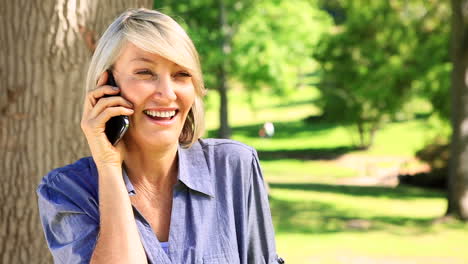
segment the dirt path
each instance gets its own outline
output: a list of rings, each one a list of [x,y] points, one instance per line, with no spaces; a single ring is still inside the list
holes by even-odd
[[[337,184],[349,185],[372,186],[394,186],[398,185],[398,175],[403,174],[410,174],[410,175],[422,172],[426,172],[430,169],[427,165],[422,163],[413,157],[403,156],[374,156],[359,154],[347,154],[334,161],[340,166],[353,169],[359,172],[359,176],[357,177],[342,179],[337,182]]]

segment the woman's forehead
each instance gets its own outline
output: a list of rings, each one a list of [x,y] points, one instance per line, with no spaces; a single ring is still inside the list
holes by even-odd
[[[121,54],[117,60],[117,64],[120,60],[123,63],[131,63],[144,62],[153,64],[157,65],[158,64],[179,65],[163,57],[158,54],[149,52],[142,49],[130,42],[123,47]]]
[[[130,42],[127,42],[123,47],[121,51],[121,56],[120,54],[119,59],[123,59],[127,61],[133,61],[139,59],[152,61],[154,60],[158,60],[159,58],[163,58],[157,54],[152,53],[144,50],[140,48],[134,44]]]

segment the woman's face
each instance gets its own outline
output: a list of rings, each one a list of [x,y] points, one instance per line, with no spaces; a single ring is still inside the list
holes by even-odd
[[[147,146],[165,146],[177,143],[188,113],[192,106],[196,95],[191,75],[188,70],[158,55],[144,51],[133,44],[128,43],[115,63],[113,71],[117,84],[121,89],[121,95],[133,104],[134,113],[130,118],[130,127],[123,140]]]

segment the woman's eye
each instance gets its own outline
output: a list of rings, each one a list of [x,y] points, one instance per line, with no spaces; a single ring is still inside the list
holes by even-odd
[[[134,72],[139,75],[153,75],[153,73],[149,70],[141,70]]]
[[[156,75],[150,70],[136,70],[135,73],[138,79],[145,80],[147,80],[154,79]]]
[[[192,75],[190,73],[186,72],[179,72],[174,75],[177,77],[192,77]]]

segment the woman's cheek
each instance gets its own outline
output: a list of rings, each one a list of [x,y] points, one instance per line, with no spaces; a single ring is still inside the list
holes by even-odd
[[[144,99],[144,95],[151,91],[151,87],[146,87],[149,85],[145,85],[138,81],[126,81],[125,86],[121,88],[123,97],[131,102],[132,104],[137,105],[140,101]]]

